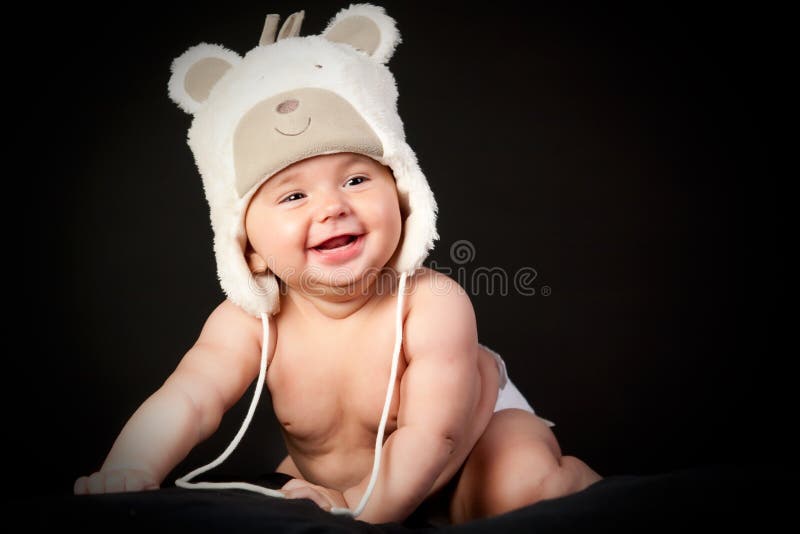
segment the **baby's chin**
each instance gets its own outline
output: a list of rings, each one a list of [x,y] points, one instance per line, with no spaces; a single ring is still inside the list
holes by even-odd
[[[284,281],[289,289],[310,296],[354,296],[359,292],[369,292],[380,287],[394,287],[398,274],[385,262],[374,262],[364,261],[352,264],[333,266],[311,264],[299,274]]]

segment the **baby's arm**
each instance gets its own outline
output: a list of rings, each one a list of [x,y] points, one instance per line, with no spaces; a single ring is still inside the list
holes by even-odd
[[[453,280],[434,272],[417,281],[414,290],[414,302],[405,323],[404,350],[408,365],[401,380],[398,427],[385,442],[379,476],[373,494],[359,519],[374,523],[403,520],[438,486],[463,462],[490,418],[495,396],[480,404],[482,383],[479,371],[476,321],[470,298]],[[351,510],[357,506],[369,482],[369,475],[360,484],[342,492]]]
[[[189,452],[194,446],[208,437],[217,429],[223,415],[243,394],[258,374],[260,353],[260,323],[238,307],[226,300],[215,309],[207,320],[198,339],[163,385],[140,406],[122,429],[100,470],[87,477],[79,477],[73,486],[76,494],[134,491],[158,488],[167,475]]]

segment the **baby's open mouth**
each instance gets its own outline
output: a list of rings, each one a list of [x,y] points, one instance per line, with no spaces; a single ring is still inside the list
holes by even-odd
[[[323,251],[338,250],[347,247],[356,241],[359,236],[355,235],[342,235],[330,239],[313,248],[318,251],[325,252]]]

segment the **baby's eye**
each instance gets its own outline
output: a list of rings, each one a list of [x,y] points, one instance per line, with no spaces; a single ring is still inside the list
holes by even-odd
[[[359,176],[355,176],[350,178],[347,183],[356,182],[352,185],[358,185],[368,180],[368,178],[364,176],[360,175]]]
[[[287,202],[288,201],[292,201],[293,197],[297,197],[303,195],[302,193],[293,193],[283,198],[280,202],[281,203]]]

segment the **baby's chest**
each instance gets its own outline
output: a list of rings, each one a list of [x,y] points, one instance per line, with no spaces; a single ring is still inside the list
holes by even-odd
[[[267,375],[267,384],[271,392],[274,410],[278,420],[291,437],[312,441],[328,441],[343,433],[350,434],[351,439],[358,437],[352,434],[373,434],[377,431],[385,400],[390,373],[394,338],[384,333],[354,342],[346,342],[335,345],[303,340],[277,347]],[[401,350],[386,435],[395,429],[400,393],[399,384],[406,364]]]

